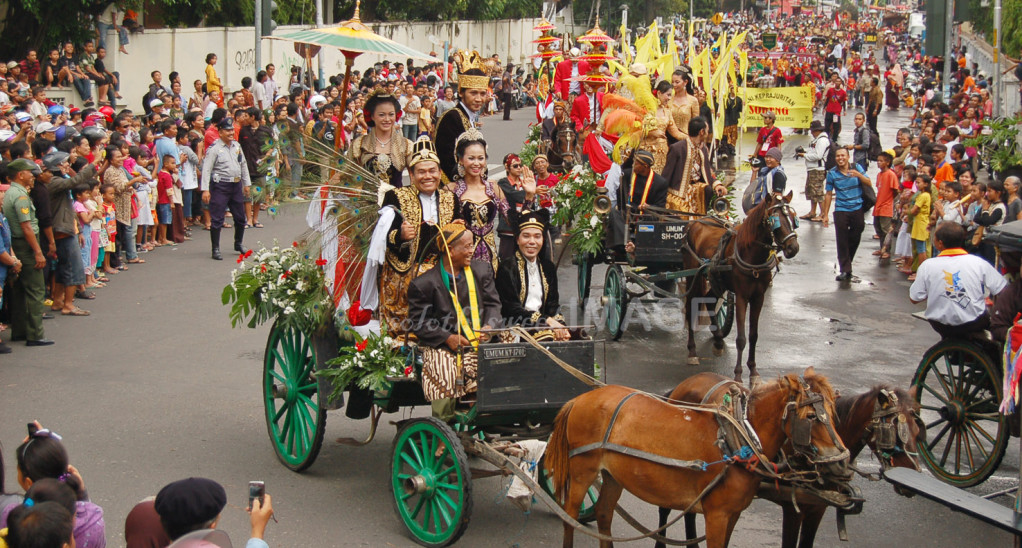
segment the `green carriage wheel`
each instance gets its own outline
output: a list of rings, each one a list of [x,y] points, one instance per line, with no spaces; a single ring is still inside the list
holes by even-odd
[[[295,327],[275,323],[270,333],[264,356],[263,391],[268,433],[278,459],[288,468],[297,472],[305,470],[315,461],[321,448],[325,431],[326,411],[321,404],[321,395],[314,374],[316,361],[315,350],[310,338]]]
[[[451,545],[460,538],[467,528],[472,508],[472,487],[467,455],[456,433],[445,423],[434,417],[411,419],[400,428],[393,444],[391,490],[397,514],[418,543],[428,547],[439,547]]]
[[[580,254],[578,257],[578,269],[577,280],[578,286],[577,290],[580,303],[580,307],[584,310],[590,295],[591,278],[593,265],[593,257],[587,254]]]
[[[628,298],[625,286],[624,273],[619,265],[611,265],[607,270],[604,286],[604,293],[603,302],[606,319],[605,323],[608,333],[612,340],[617,340],[622,336],[624,328],[623,324],[628,304]]]
[[[998,410],[1002,395],[1001,373],[991,362],[988,353],[975,344],[961,340],[947,339],[933,346],[925,353],[913,380],[917,402],[921,405],[920,415],[927,428],[926,442],[919,444],[920,458],[937,478],[959,487],[970,487],[983,482],[997,470],[1004,456],[1009,436],[1008,420]]]
[[[716,335],[723,338],[728,336],[732,329],[734,323],[735,307],[735,300],[734,293],[730,291],[726,291],[723,297],[719,298],[716,304],[717,308],[716,313],[711,316],[712,325]]]
[[[596,482],[588,489],[580,508],[577,520],[581,523],[588,523],[596,520],[595,509],[595,504],[599,497],[602,480],[598,477]],[[553,481],[550,477],[542,461],[540,461],[537,482],[550,497],[557,501]]]

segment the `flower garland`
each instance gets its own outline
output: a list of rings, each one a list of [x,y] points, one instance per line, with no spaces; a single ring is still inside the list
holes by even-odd
[[[328,367],[317,372],[318,376],[328,379],[334,387],[333,398],[337,398],[344,391],[351,388],[367,389],[378,393],[387,391],[391,385],[390,378],[414,375],[412,367],[406,365],[406,357],[394,339],[386,334],[385,328],[381,326],[381,333],[373,333],[351,346],[341,346],[337,357],[327,362]]]
[[[229,314],[234,328],[245,321],[250,329],[268,321],[277,320],[293,326],[305,332],[312,332],[330,323],[334,312],[334,306],[326,285],[322,268],[325,260],[311,258],[297,242],[293,242],[291,247],[282,248],[277,245],[255,251],[250,250],[238,258],[238,267],[231,273],[231,282],[222,291],[222,303],[231,307]]]
[[[566,228],[570,233],[568,244],[576,254],[597,254],[603,250],[604,228],[604,217],[595,212],[594,205],[598,193],[597,189],[604,186],[606,180],[599,180],[589,166],[575,165],[571,171],[565,174],[551,190],[551,197],[557,209],[552,218],[552,223]]]

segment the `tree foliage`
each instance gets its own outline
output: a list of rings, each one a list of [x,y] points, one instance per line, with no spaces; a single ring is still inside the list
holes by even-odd
[[[1005,54],[1017,59],[1022,55],[1022,0],[1002,0],[1002,48]],[[993,36],[993,9],[992,2],[984,2],[984,0],[967,0],[969,4],[969,17],[975,29],[985,35],[989,42]]]

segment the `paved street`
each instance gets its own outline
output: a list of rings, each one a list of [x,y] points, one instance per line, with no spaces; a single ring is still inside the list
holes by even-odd
[[[317,462],[304,474],[293,474],[276,461],[266,431],[261,393],[261,363],[268,327],[232,329],[219,295],[234,265],[232,252],[221,263],[209,260],[208,233],[197,229],[194,241],[145,255],[147,263],[115,276],[95,301],[81,303],[93,313],[89,318],[58,317],[45,323],[47,337],[58,341],[52,348],[29,348],[14,342],[14,353],[0,358],[0,430],[8,489],[15,485],[14,450],[25,434],[25,423],[35,419],[63,435],[74,464],[82,471],[93,500],[105,509],[109,546],[123,546],[123,521],[130,507],[168,482],[188,476],[206,476],[222,482],[230,495],[221,525],[240,547],[247,537],[246,497],[248,480],[264,480],[280,523],[270,523],[267,539],[273,547],[413,546],[389,499],[389,463],[394,427],[382,423],[376,441],[361,449],[336,444],[339,437],[365,438],[369,421],[353,422],[337,411],[329,414],[325,444]],[[784,263],[769,292],[763,314],[757,360],[765,378],[814,366],[845,394],[855,394],[881,381],[907,387],[922,353],[938,339],[929,327],[908,314],[917,309],[907,299],[908,282],[890,266],[880,266],[870,254],[877,247],[868,226],[853,270],[863,281],[841,289],[835,281],[836,259],[833,230],[804,221],[799,230],[800,254]],[[927,500],[897,496],[887,484],[855,480],[868,499],[862,514],[847,519],[851,542],[838,541],[832,512],[822,524],[817,546],[1006,546],[1012,539]],[[609,381],[663,393],[696,371],[730,373],[734,363],[734,333],[723,356],[713,357],[707,333],[697,334],[702,366],[685,366],[685,336],[677,312],[648,305],[635,308],[632,324],[619,342],[607,343],[604,369]],[[504,500],[501,481],[491,478],[475,482],[473,515],[460,546],[559,546],[562,528],[553,514],[539,506],[526,516]],[[738,523],[732,546],[779,546],[781,513],[771,503],[756,501]],[[483,132],[491,138],[490,163],[521,146],[532,111],[517,111],[513,123],[487,118]],[[247,245],[289,243],[304,230],[304,210],[292,207],[245,236]],[[784,163],[798,213],[806,213],[804,162],[793,160],[795,146],[809,143],[809,136],[786,135]],[[1009,486],[1018,473],[1018,440],[1014,438],[1000,471],[976,491],[991,492]],[[886,146],[892,146],[896,129],[908,124],[909,110],[881,114],[881,136]],[[559,275],[564,305],[575,293],[575,269],[565,255]],[[656,522],[655,510],[626,495],[624,505],[648,525]],[[603,268],[594,269],[593,296],[602,293]],[[852,116],[844,117],[844,142],[851,140]],[[616,534],[632,534],[627,524],[615,519]],[[863,469],[877,470],[868,454],[858,461]],[[576,534],[577,546],[596,546],[591,540]],[[410,414],[405,410],[384,420],[398,420]],[[429,408],[411,410],[414,416],[428,415]],[[738,195],[749,177],[741,173]]]

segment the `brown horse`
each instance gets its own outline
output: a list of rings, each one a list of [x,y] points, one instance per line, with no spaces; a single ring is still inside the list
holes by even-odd
[[[562,173],[570,171],[580,159],[578,136],[573,124],[570,120],[559,123],[555,128],[547,154],[550,167],[550,171]]]
[[[838,398],[835,402],[836,430],[850,452],[849,462],[854,462],[857,456],[867,446],[880,461],[881,471],[893,467],[905,467],[918,470],[917,442],[925,439],[925,427],[919,417],[914,395],[915,386],[909,392],[882,384],[856,396]],[[782,548],[812,548],[819,525],[828,507],[824,504],[816,505],[801,503],[797,509],[791,502],[776,502],[783,510]],[[710,373],[702,373],[689,378],[677,386],[668,396],[670,400],[694,403],[707,402],[719,402],[726,392],[722,383],[727,377]],[[684,517],[687,539],[694,539],[696,535],[695,516],[688,515]],[[660,508],[660,527],[667,523],[670,509]],[[655,548],[664,548],[664,544],[657,543]]]
[[[756,369],[755,350],[758,337],[758,324],[766,293],[770,285],[773,272],[778,264],[777,251],[782,251],[786,258],[793,258],[799,251],[796,231],[797,215],[789,205],[793,195],[790,191],[787,196],[772,194],[751,210],[744,221],[733,230],[714,219],[697,219],[689,224],[686,233],[686,243],[690,252],[685,255],[684,266],[686,270],[699,268],[708,260],[706,274],[688,280],[691,284],[686,293],[686,310],[692,310],[693,298],[705,299],[729,289],[734,293],[737,329],[737,357],[734,373],[735,381],[742,381],[742,358],[746,343],[746,317],[748,312],[749,321],[748,334],[749,348],[748,363],[750,383],[754,388],[760,377]],[[688,363],[695,366],[699,363],[693,330],[694,314],[685,314],[688,337]],[[719,330],[714,330],[714,348],[719,354],[723,349],[723,340]]]
[[[557,416],[544,459],[559,500],[569,515],[576,518],[585,493],[601,473],[603,482],[595,508],[599,533],[610,536],[614,509],[624,489],[650,504],[675,509],[690,508],[704,515],[707,543],[712,548],[726,547],[740,515],[753,499],[762,476],[744,466],[726,464],[718,442],[720,428],[717,415],[710,411],[684,409],[626,387],[608,385],[568,401]],[[802,379],[790,374],[760,387],[748,401],[748,420],[761,442],[763,457],[773,461],[791,434],[795,422],[810,426],[812,450],[819,460],[827,460],[836,474],[846,467],[847,452],[826,421],[826,416],[834,416],[833,393],[828,381],[809,368]],[[563,546],[573,546],[573,527],[565,522]],[[695,468],[662,462],[664,458],[695,462]],[[609,548],[613,543],[601,539],[601,548]],[[628,455],[620,450],[628,447]]]

